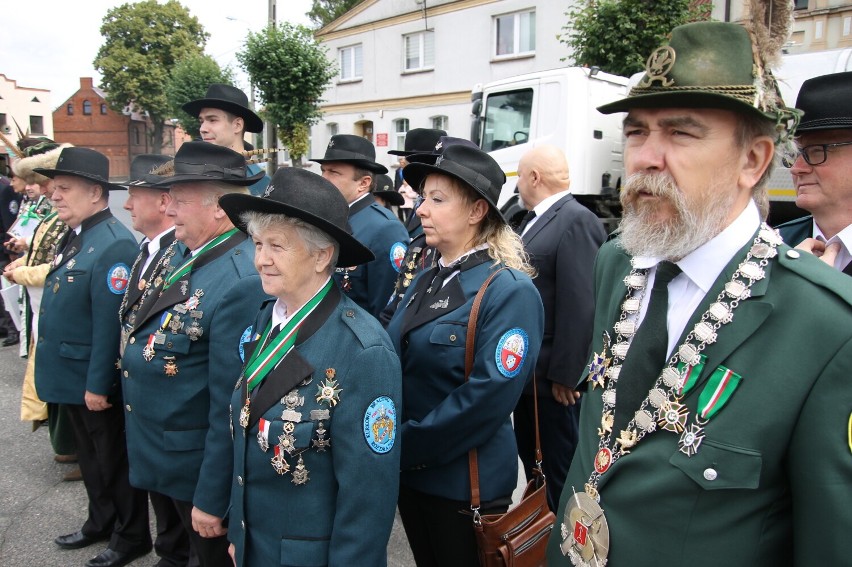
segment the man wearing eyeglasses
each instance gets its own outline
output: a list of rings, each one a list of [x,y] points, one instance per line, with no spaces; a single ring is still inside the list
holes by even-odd
[[[804,116],[797,131],[796,144],[798,153],[784,158],[784,162],[791,170],[797,192],[796,205],[812,215],[786,223],[778,228],[786,243],[819,256],[827,263],[847,274],[852,275],[852,176],[852,71],[821,76],[804,82],[798,96],[796,107],[804,111]]]

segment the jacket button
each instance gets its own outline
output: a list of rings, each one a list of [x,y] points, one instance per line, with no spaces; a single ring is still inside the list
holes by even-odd
[[[129,371],[125,370],[124,369],[123,376],[126,378],[130,377],[129,376]]]
[[[132,410],[131,405],[127,403],[125,407],[128,412],[131,412]]]
[[[715,481],[718,476],[718,474],[716,470],[712,468],[707,468],[703,473],[704,478],[708,481]]]
[[[130,344],[135,344],[135,337],[131,337],[129,341]]]
[[[350,318],[354,318],[355,314],[354,310],[347,310],[345,314],[346,316]]]
[[[456,342],[457,336],[455,334],[451,334],[449,337],[450,341],[454,342],[455,340]]]
[[[172,342],[168,342],[166,346],[170,349],[173,348],[173,344]]]
[[[244,482],[242,477],[238,475],[237,477],[237,481],[239,486],[243,486]]]
[[[791,249],[786,252],[787,257],[793,259],[798,259],[800,256],[800,252],[794,249]]]

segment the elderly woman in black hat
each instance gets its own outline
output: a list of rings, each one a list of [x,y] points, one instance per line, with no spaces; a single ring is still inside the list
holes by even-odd
[[[479,149],[457,144],[446,149],[432,164],[412,162],[403,171],[410,186],[420,188],[424,199],[418,210],[428,245],[437,248],[439,265],[416,276],[387,328],[402,362],[404,393],[403,419],[400,429],[402,448],[399,511],[418,566],[467,566],[479,564],[471,515],[471,492],[468,453],[477,449],[482,513],[505,512],[517,483],[517,449],[510,416],[535,365],[543,332],[543,308],[519,237],[510,229],[495,205],[505,177],[496,161]],[[467,326],[475,296],[488,278],[497,272],[483,296],[475,329],[475,347],[472,371],[465,377]]]
[[[275,297],[264,304],[244,344],[244,366],[231,402],[234,437],[234,481],[232,486],[229,535],[236,565],[384,565],[397,497],[400,450],[396,431],[401,395],[400,365],[389,339],[376,320],[340,291],[332,276],[336,265],[353,266],[371,261],[374,255],[348,232],[346,200],[328,180],[302,169],[288,168],[277,171],[264,197],[225,195],[219,202],[236,226],[247,232],[255,243],[255,263],[265,292]]]

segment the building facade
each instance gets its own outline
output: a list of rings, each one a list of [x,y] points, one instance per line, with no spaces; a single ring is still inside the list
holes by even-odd
[[[22,133],[26,135],[53,137],[53,121],[50,100],[50,91],[45,89],[19,86],[15,80],[7,78],[4,74],[0,74],[0,130],[10,142],[16,143]]]
[[[109,108],[105,94],[102,90],[94,86],[92,78],[81,77],[79,90],[53,111],[53,122],[56,141],[94,149],[106,155],[110,162],[110,175],[114,178],[126,178],[129,174],[129,164],[137,154],[151,153],[149,132],[152,126],[151,121],[143,114],[126,110],[120,113]],[[172,155],[176,152],[175,141],[175,126],[168,122],[164,127],[162,153]]]

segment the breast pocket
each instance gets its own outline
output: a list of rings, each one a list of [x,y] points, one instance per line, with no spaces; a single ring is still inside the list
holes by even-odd
[[[60,279],[67,283],[73,283],[84,280],[88,275],[88,271],[84,270],[78,270],[66,270],[62,275],[61,273]]]
[[[706,490],[739,489],[756,489],[759,485],[762,466],[762,456],[760,452],[752,449],[739,447],[705,439],[701,445],[699,452],[690,458],[680,451],[675,452],[669,462],[679,469],[702,488]]]
[[[465,348],[467,325],[459,322],[443,322],[437,324],[430,335],[430,344],[454,347]]]
[[[162,351],[167,354],[187,354],[190,348],[192,342],[188,335],[182,334],[167,334],[163,344],[154,346],[156,351]]]

